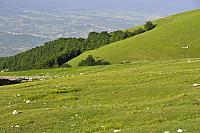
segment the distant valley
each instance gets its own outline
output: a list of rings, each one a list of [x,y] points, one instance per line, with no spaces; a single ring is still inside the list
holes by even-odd
[[[154,14],[152,13],[148,14],[136,12],[127,11],[119,10],[109,10],[105,11],[101,10],[86,11],[72,10],[53,10],[45,12],[46,11],[29,10],[24,9],[26,8],[15,8],[11,9],[1,8],[0,11],[0,56],[6,56],[15,55],[15,54],[37,46],[43,45],[45,42],[59,38],[64,37],[87,37],[88,33],[92,31],[105,31],[105,30],[109,32],[113,31],[117,29],[126,29],[137,25],[142,24],[147,20],[150,20],[158,18],[162,16],[161,14]]]

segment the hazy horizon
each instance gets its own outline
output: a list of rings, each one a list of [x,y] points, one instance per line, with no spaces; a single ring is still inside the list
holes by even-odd
[[[71,9],[75,10],[77,9],[88,10],[99,9],[97,10],[104,9],[123,10],[147,12],[160,13],[158,12],[165,13],[173,13],[196,9],[200,8],[200,1],[198,0],[191,0],[187,1],[179,0],[155,0],[151,1],[147,0],[122,0],[124,1],[118,0],[55,0],[36,0],[32,1],[22,0],[0,0],[0,8],[6,8],[6,6],[11,6],[27,8],[46,9]]]

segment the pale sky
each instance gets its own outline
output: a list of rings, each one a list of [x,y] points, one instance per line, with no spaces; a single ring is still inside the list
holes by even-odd
[[[5,8],[11,6],[9,5],[20,7],[28,8],[47,9],[64,9],[87,10],[100,9],[104,10],[105,9],[122,10],[137,11],[145,12],[149,12],[160,13],[158,12],[169,14],[181,12],[200,8],[200,0],[0,0],[0,8]]]

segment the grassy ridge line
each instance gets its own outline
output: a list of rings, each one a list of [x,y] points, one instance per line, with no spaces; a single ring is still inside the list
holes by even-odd
[[[12,133],[19,132],[23,133],[36,132],[58,132],[63,133],[68,132],[72,133],[83,132],[112,132],[116,129],[121,129],[121,133],[129,133],[136,132],[140,133],[147,132],[161,132],[168,131],[175,132],[180,128],[191,133],[195,133],[200,131],[200,110],[199,106],[200,100],[200,88],[191,86],[195,83],[200,83],[199,79],[200,71],[199,67],[200,63],[199,59],[194,59],[190,61],[188,60],[180,60],[149,62],[138,64],[131,64],[108,66],[92,67],[78,68],[81,69],[90,68],[96,70],[88,74],[69,77],[66,76],[62,77],[62,73],[55,73],[58,77],[54,79],[50,79],[45,81],[38,81],[15,85],[0,87],[1,103],[0,110],[0,132],[7,132]],[[20,114],[13,116],[11,111],[16,110],[23,112]],[[55,69],[50,70],[43,70],[53,74]],[[31,104],[26,104],[24,100],[31,100]],[[11,128],[12,125],[19,125],[19,128]],[[64,73],[69,70],[64,69],[60,69]],[[16,97],[16,94],[20,94],[20,97]],[[34,72],[41,73],[38,70]]]
[[[161,19],[159,21],[160,24],[163,20],[163,26],[159,26],[151,31],[145,33],[125,40],[121,41],[90,51],[84,53],[68,62],[70,65],[75,66],[82,60],[86,58],[88,55],[92,55],[97,58],[101,58],[112,63],[113,64],[117,64],[123,61],[147,60],[177,59],[186,58],[195,58],[200,57],[200,53],[198,52],[200,49],[199,43],[200,25],[199,26],[200,18],[200,10],[196,10],[191,12],[180,15],[176,15],[171,18],[174,18],[167,23],[168,19]],[[189,46],[191,47],[188,49],[184,49],[181,47]]]
[[[165,17],[155,20],[152,21],[153,23],[157,25],[157,27],[162,26],[164,26],[166,24],[173,23],[171,22],[177,21],[181,19],[184,19],[186,17],[190,17],[194,15],[199,14],[200,9],[195,10],[186,12],[185,12],[178,14],[173,15]],[[143,27],[143,25],[139,26],[137,26],[126,30],[124,31],[128,31],[132,32],[139,28]]]

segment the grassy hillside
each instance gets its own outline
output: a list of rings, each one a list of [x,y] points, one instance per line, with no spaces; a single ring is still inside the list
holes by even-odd
[[[133,62],[131,61],[146,60],[161,60],[172,59],[193,58],[200,57],[200,38],[199,40],[200,34],[200,10],[192,11],[156,20],[153,22],[157,23],[158,27],[153,30],[137,36],[121,41],[90,51],[84,53],[68,62],[71,66],[77,66],[78,63],[89,55],[93,55],[94,57],[103,59],[112,63],[116,64],[120,63],[124,61],[128,61]],[[134,30],[134,29],[129,29],[129,31]]]
[[[142,133],[146,132],[151,133],[159,132],[164,133],[165,131],[176,132],[179,128],[189,133],[195,133],[200,132],[200,88],[192,86],[195,83],[200,83],[200,59],[194,59],[192,60],[178,60],[146,62],[134,64],[130,64],[107,66],[89,67],[62,69],[36,70],[21,72],[1,72],[0,76],[42,76],[47,79],[15,85],[5,86],[0,87],[0,132],[19,133],[41,133],[45,132],[48,133],[55,132],[64,133],[68,132],[72,133],[83,132],[90,133],[94,132],[107,133],[111,133],[115,130],[120,130],[120,133],[134,133],[132,132]],[[21,113],[14,115],[12,114],[14,110]]]
[[[155,20],[151,21],[157,25],[157,27],[162,26],[166,24],[171,23],[175,21],[177,21],[181,19],[183,19],[187,17],[199,14],[199,10],[192,10],[194,11],[190,11],[177,14],[162,18]],[[131,32],[143,26],[137,26],[132,28],[126,30],[126,31],[130,31]]]

